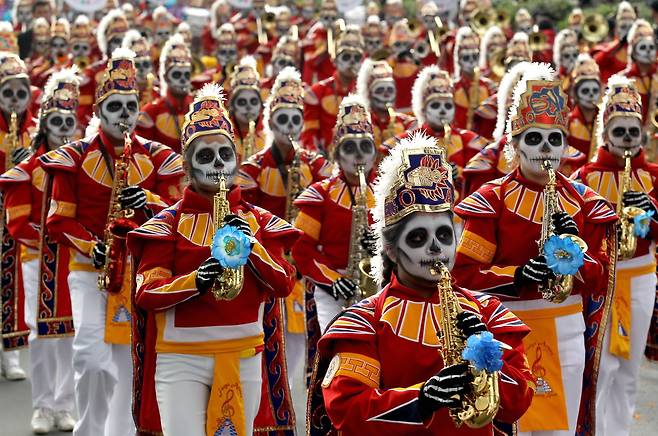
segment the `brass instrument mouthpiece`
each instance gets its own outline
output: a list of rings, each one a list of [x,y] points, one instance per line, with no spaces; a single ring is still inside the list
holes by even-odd
[[[446,266],[440,261],[436,261],[430,268],[430,273],[435,276],[440,274],[442,270],[446,268]]]
[[[122,133],[124,133],[128,132],[130,128],[128,124],[124,123],[119,123],[119,129],[120,129]]]

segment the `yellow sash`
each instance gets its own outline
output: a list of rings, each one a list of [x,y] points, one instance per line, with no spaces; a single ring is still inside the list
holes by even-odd
[[[240,359],[255,356],[255,349],[239,352],[215,354],[214,377],[207,409],[206,434],[210,436],[218,434],[226,434],[242,436],[246,436],[246,427],[244,411],[244,401],[240,378]]]
[[[105,335],[105,343],[123,345],[130,345],[131,319],[131,302],[130,298],[132,273],[131,268],[132,262],[126,262],[126,269],[124,273],[121,291],[115,294],[108,294],[106,306]],[[95,290],[97,293],[102,291]]]
[[[635,277],[651,274],[655,272],[655,264],[652,263],[647,265],[634,268],[622,269],[616,271],[616,275],[615,292],[613,301],[611,314],[610,345],[609,349],[610,353],[627,360],[630,358],[631,344],[630,338],[631,334],[632,311],[631,310],[631,280]]]
[[[301,334],[305,332],[305,306],[304,302],[305,292],[305,284],[304,279],[296,281],[292,292],[289,296],[285,298],[287,329],[288,332],[297,334]]]
[[[536,391],[529,409],[519,420],[519,430],[523,432],[532,431],[561,430],[568,430],[568,420],[561,369],[556,326],[556,318],[582,312],[582,303],[577,303],[569,306],[513,312],[532,330],[529,335],[523,340],[527,357],[533,374],[536,380]]]

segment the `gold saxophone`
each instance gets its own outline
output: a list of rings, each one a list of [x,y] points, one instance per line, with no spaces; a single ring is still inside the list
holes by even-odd
[[[17,114],[13,111],[10,116],[10,120],[9,124],[8,131],[6,138],[5,161],[5,170],[11,169],[14,166],[12,160],[12,156],[14,151],[18,146],[18,127]]]
[[[367,195],[367,185],[365,177],[365,165],[359,164],[357,170],[360,190],[359,194],[355,199],[355,203],[352,209],[352,217],[348,263],[346,273],[346,277],[352,280],[359,285],[359,289],[355,296],[347,303],[350,305],[356,303],[362,299],[375,294],[378,290],[377,284],[371,274],[370,255],[363,247],[361,241],[366,230],[369,226],[368,220]]]
[[[457,427],[465,424],[471,428],[480,428],[488,424],[494,419],[500,404],[500,397],[498,383],[498,371],[489,373],[484,370],[477,371],[471,366],[474,379],[471,383],[471,389],[460,398],[461,402],[460,407],[449,411],[451,417]],[[457,315],[462,312],[459,302],[452,289],[450,272],[444,264],[438,262],[431,268],[431,274],[440,276],[437,285],[441,315],[440,327],[442,334],[440,352],[445,366],[449,366],[464,363],[462,353],[465,347],[465,341],[457,324]]]
[[[237,268],[225,268],[223,272],[213,285],[211,291],[216,300],[233,300],[239,295],[242,289],[244,280],[244,265]],[[225,176],[221,175],[218,182],[219,188],[213,197],[213,221],[219,230],[224,224],[224,219],[230,212],[229,202],[227,198],[228,189],[226,186]]]
[[[263,46],[267,44],[268,42],[268,36],[265,30],[263,25],[263,21],[260,15],[256,18],[257,34],[257,38],[259,45]]]
[[[152,101],[155,76],[153,73],[149,72],[146,78],[146,86],[144,90],[141,95],[140,102],[140,106],[142,108]]]
[[[480,101],[480,88],[479,83],[480,75],[480,71],[478,67],[475,67],[474,69],[472,81],[468,93],[468,98],[467,123],[466,130],[472,130],[473,118],[474,113],[478,106]]]
[[[128,186],[128,175],[131,157],[131,141],[129,127],[121,123],[120,127],[124,134],[124,148],[122,154],[115,160],[113,181],[107,221],[104,232],[104,241],[106,249],[105,261],[98,277],[98,288],[109,293],[118,293],[122,289],[127,266],[127,233],[138,227],[132,219],[135,210],[129,209],[122,209],[119,199],[122,190]]]
[[[558,194],[556,188],[556,175],[550,161],[546,160],[542,163],[542,168],[547,171],[549,180],[544,189],[544,198],[542,222],[540,240],[538,241],[539,253],[543,254],[544,246],[548,239],[555,234],[552,218],[555,213],[562,211],[559,202]],[[539,290],[542,294],[542,297],[548,301],[555,303],[561,303],[571,294],[573,287],[573,275],[554,274],[549,276],[547,284],[539,286]],[[562,234],[561,238],[569,238],[579,245],[583,252],[587,251],[587,244],[579,236],[568,234]]]
[[[298,213],[298,209],[294,205],[294,201],[301,193],[303,189],[301,185],[301,148],[293,138],[289,135],[289,139],[294,151],[293,159],[290,166],[288,167],[286,189],[285,219],[288,222],[292,224]]]
[[[256,122],[253,120],[249,120],[248,129],[247,135],[244,141],[243,140],[242,160],[245,161],[253,155],[255,151],[255,136]]]
[[[396,125],[396,112],[391,103],[387,103],[386,107],[389,119],[386,129],[382,132],[381,139],[381,143],[383,143],[390,138],[395,137],[396,133],[395,129]]]
[[[624,158],[625,164],[619,185],[620,187],[617,200],[616,208],[616,212],[619,218],[619,225],[620,229],[618,245],[618,259],[623,260],[629,259],[634,256],[637,246],[637,238],[635,235],[634,217],[643,213],[643,210],[634,206],[623,206],[622,198],[624,193],[631,190],[632,177],[631,168],[631,160],[632,158],[630,149],[624,152]]]

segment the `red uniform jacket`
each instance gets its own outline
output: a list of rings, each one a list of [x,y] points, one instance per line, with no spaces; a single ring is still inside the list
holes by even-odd
[[[106,152],[112,162],[118,157],[102,131],[98,134],[63,146],[58,149],[44,155],[40,159],[42,166],[53,178],[52,196],[49,215],[46,223],[48,231],[57,242],[75,249],[84,256],[88,256],[96,242],[103,239],[113,183],[101,151],[103,144],[107,144]],[[180,156],[165,146],[133,136],[131,164],[129,170],[128,185],[139,185],[147,191],[148,207],[156,212],[166,207],[174,200],[180,197],[179,183],[183,174]],[[135,220],[146,219],[137,212]]]
[[[470,92],[472,80],[463,75],[454,83],[454,101],[456,106],[453,124],[455,127],[465,129],[467,128],[468,109],[470,104]],[[482,102],[495,93],[496,89],[496,84],[486,77],[480,76],[479,81],[479,98],[475,105],[475,110]]]
[[[416,127],[416,118],[401,112],[395,112],[392,124],[387,112],[384,118],[380,118],[375,112],[371,110],[371,118],[373,126],[373,134],[375,142],[375,147],[380,148],[387,141],[392,140],[396,140],[398,136],[402,135]]]
[[[623,71],[623,74],[630,79],[635,79],[635,85],[641,97],[642,105],[642,117],[643,123],[646,122],[648,113],[652,102],[650,102],[651,88],[658,86],[655,81],[658,81],[658,64],[654,62],[650,70],[646,73],[640,72],[636,63],[631,64],[630,66]],[[651,108],[652,113],[657,108]]]
[[[620,178],[624,169],[624,165],[618,163],[615,157],[604,146],[597,150],[596,161],[587,163],[572,175],[574,179],[588,186],[605,198],[615,206],[619,199]],[[643,149],[638,155],[631,159],[631,173],[632,177],[631,190],[647,193],[656,207],[658,207],[658,164],[652,163],[646,161]],[[635,258],[649,253],[652,241],[658,240],[658,224],[655,217],[651,221],[649,233],[646,238],[638,238]]]
[[[133,336],[135,371],[134,387],[136,394],[133,408],[139,434],[152,434],[161,430],[154,385],[155,358],[158,352],[180,352],[188,354],[212,354],[236,350],[226,348],[239,342],[259,352],[273,344],[278,360],[275,364],[285,366],[280,340],[276,345],[269,342],[270,333],[264,331],[271,309],[265,307],[270,297],[284,297],[290,293],[294,279],[293,268],[279,255],[294,243],[299,234],[291,225],[267,212],[242,200],[239,186],[231,189],[227,197],[231,212],[247,220],[256,240],[244,271],[244,282],[241,293],[232,301],[216,300],[210,291],[201,296],[196,286],[196,271],[200,264],[211,256],[210,246],[216,226],[212,221],[213,202],[186,187],[181,201],[166,209],[129,235],[129,247],[137,265],[137,284],[134,296],[135,308],[139,308],[133,327]],[[264,363],[263,384],[267,385],[277,378]],[[261,405],[261,411],[269,408],[270,402],[265,400]],[[273,325],[281,334],[279,319]],[[285,376],[278,366],[278,376]]]
[[[594,135],[594,128],[597,118],[595,113],[591,122],[588,122],[585,118],[579,106],[577,104],[569,114],[569,134],[567,140],[568,144],[585,155],[589,157],[591,148],[596,146],[596,139]]]
[[[341,171],[339,174],[313,184],[298,197],[294,204],[300,211],[295,221],[295,226],[305,233],[293,247],[292,255],[301,274],[317,284],[329,286],[337,279],[342,277],[342,271],[347,267],[350,241],[350,231],[352,223],[352,196],[356,197],[360,192],[360,188],[349,186],[345,181]],[[367,207],[371,210],[374,206],[374,195],[372,189],[375,174],[373,170],[368,178]]]
[[[613,75],[625,69],[628,64],[628,45],[626,42],[622,43],[617,39],[616,39],[602,47],[593,57],[600,69],[600,76],[602,85],[605,86],[609,78]]]
[[[343,87],[336,72],[332,76],[313,85],[305,97],[304,118],[304,129],[301,136],[301,141],[304,147],[311,150],[317,150],[328,152],[333,140],[333,131],[336,124],[336,119],[342,99],[355,89],[355,80],[347,87]]]
[[[476,133],[490,140],[492,140],[497,121],[498,105],[498,98],[497,93],[488,97],[478,106],[474,112],[472,130]]]
[[[249,159],[241,164],[237,182],[241,186],[243,198],[253,204],[269,211],[276,216],[286,218],[286,208],[287,182],[288,172],[294,156],[294,150],[291,148],[287,156],[281,158],[278,152],[273,152],[274,146],[270,146],[254,155]],[[301,189],[305,189],[312,184],[320,181],[330,176],[333,168],[332,164],[319,154],[302,149],[300,159],[300,183]]]
[[[347,309],[329,327],[319,343],[320,356],[312,384],[315,393],[322,389],[326,411],[316,407],[321,397],[311,396],[312,413],[310,419],[311,435],[322,434],[320,417],[326,412],[336,430],[348,434],[371,435],[393,434],[402,435],[493,435],[496,422],[512,424],[529,408],[534,392],[534,381],[525,357],[522,341],[530,329],[494,297],[452,286],[463,310],[477,314],[495,338],[511,346],[503,355],[503,365],[499,375],[500,408],[493,423],[479,429],[472,429],[467,426],[457,428],[445,408],[440,409],[424,420],[421,416],[418,398],[422,385],[445,366],[441,355],[440,330],[438,319],[441,310],[437,292],[429,298],[420,296],[417,291],[402,285],[393,275],[391,283],[379,293]],[[330,360],[335,355],[337,370],[321,379]],[[427,322],[425,317],[432,317],[435,322]]]
[[[393,71],[393,76],[397,90],[395,108],[401,111],[401,112],[410,113],[412,104],[411,99],[411,91],[414,83],[419,72],[420,68],[416,63],[405,60],[402,61],[397,59],[393,56],[390,56],[387,60]]]
[[[330,78],[335,72],[335,66],[327,51],[327,31],[321,22],[316,22],[308,31],[303,41],[302,46],[304,60],[304,64],[302,70],[302,80],[306,83],[315,83]],[[334,41],[336,41],[336,34],[334,34]]]
[[[254,54],[259,46],[256,19],[253,15],[249,14],[245,16],[245,12],[240,12],[232,17],[230,21],[234,26],[237,37],[237,42],[238,50],[245,54]]]
[[[176,99],[168,91],[166,96],[162,96],[142,108],[142,113],[136,130],[137,134],[147,139],[158,142],[167,146],[178,153],[182,152],[180,140],[182,126],[185,114],[188,112],[190,103],[194,100],[190,94],[182,100]]]
[[[83,72],[80,87],[80,93],[78,111],[78,122],[82,125],[87,125],[93,114],[93,105],[95,102],[95,94],[98,82],[99,82],[107,66],[107,58],[102,58],[87,67]]]

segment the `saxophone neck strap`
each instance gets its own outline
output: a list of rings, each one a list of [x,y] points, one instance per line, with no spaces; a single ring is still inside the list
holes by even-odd
[[[97,138],[99,143],[99,149],[107,168],[109,174],[112,180],[114,180],[114,165],[112,164],[112,160],[108,153],[107,148],[99,133]]]

